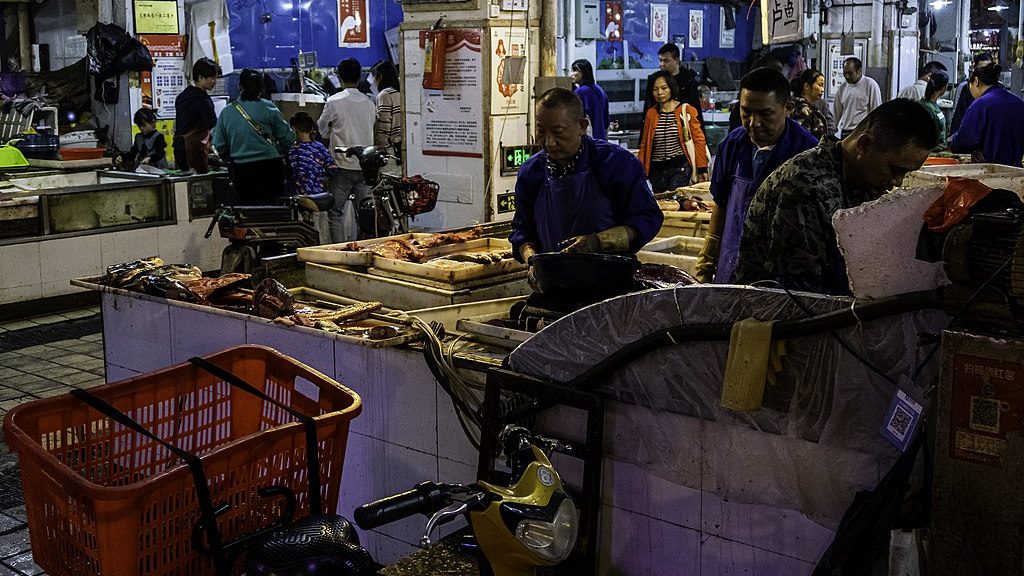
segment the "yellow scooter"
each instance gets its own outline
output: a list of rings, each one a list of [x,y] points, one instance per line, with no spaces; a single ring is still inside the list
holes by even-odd
[[[372,529],[417,514],[430,515],[420,545],[430,545],[433,528],[461,516],[467,517],[481,551],[494,576],[533,576],[538,566],[551,566],[562,562],[570,555],[576,542],[578,515],[575,505],[563,487],[560,477],[547,456],[557,447],[557,442],[534,435],[524,428],[509,425],[502,433],[501,442],[511,473],[512,483],[506,487],[483,482],[469,485],[422,482],[409,491],[382,499],[356,509],[354,515],[357,525],[363,529]]]

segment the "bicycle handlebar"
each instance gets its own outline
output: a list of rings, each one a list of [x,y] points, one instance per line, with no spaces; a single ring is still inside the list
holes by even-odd
[[[365,530],[372,529],[417,514],[429,514],[451,503],[446,486],[427,481],[419,484],[411,490],[384,498],[380,500],[361,506],[354,511],[354,517],[358,526]]]

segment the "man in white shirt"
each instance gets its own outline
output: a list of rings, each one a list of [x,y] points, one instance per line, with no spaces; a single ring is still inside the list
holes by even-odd
[[[364,94],[357,89],[363,69],[357,60],[351,58],[340,61],[337,70],[343,89],[329,98],[317,123],[321,135],[329,136],[331,151],[339,168],[330,177],[330,190],[335,198],[335,205],[328,213],[328,222],[332,243],[355,241],[358,234],[356,214],[360,200],[370,195],[357,159],[333,151],[336,146],[372,146],[374,141],[374,123],[376,116],[376,105]]]
[[[919,72],[919,78],[911,85],[906,87],[899,92],[897,97],[910,99],[914,101],[918,101],[924,98],[929,80],[934,72],[947,70],[945,66],[939,62],[931,61],[924,65]]]
[[[843,74],[847,82],[839,86],[835,102],[835,116],[838,121],[838,127],[843,138],[849,135],[866,116],[872,110],[881,104],[881,95],[879,85],[871,78],[863,75],[861,59],[851,57],[846,59],[844,63]]]

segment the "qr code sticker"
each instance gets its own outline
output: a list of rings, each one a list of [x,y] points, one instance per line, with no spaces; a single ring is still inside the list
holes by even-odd
[[[999,433],[1000,425],[1000,412],[1001,404],[999,400],[983,397],[971,396],[970,423],[970,428],[981,431],[993,433]]]
[[[887,425],[887,429],[902,442],[906,437],[910,431],[910,427],[913,421],[913,415],[901,406],[897,405]]]

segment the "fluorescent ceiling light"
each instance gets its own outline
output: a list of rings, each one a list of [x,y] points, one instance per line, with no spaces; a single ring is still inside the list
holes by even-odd
[[[995,4],[987,9],[990,11],[994,11],[998,12],[1009,9],[1009,7],[1004,0],[996,0]]]
[[[936,10],[939,10],[946,6],[950,5],[952,3],[951,0],[935,0],[929,4]]]

